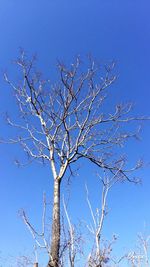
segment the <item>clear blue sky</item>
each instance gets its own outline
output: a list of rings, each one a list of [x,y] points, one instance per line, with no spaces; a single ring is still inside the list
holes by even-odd
[[[149,14],[150,6],[149,0],[128,0],[124,1],[116,0],[36,0],[0,0],[0,96],[1,100],[0,111],[2,116],[6,110],[15,116],[16,108],[10,90],[3,81],[2,76],[3,71],[7,70],[15,81],[18,77],[14,70],[12,62],[18,55],[18,48],[23,47],[30,55],[37,52],[39,63],[44,73],[54,75],[53,67],[58,59],[62,59],[66,62],[71,62],[73,57],[79,54],[84,58],[90,52],[100,62],[115,59],[118,65],[119,78],[112,92],[111,101],[134,101],[136,113],[150,115],[149,101],[150,103],[150,77],[149,73],[150,59],[150,18]],[[36,164],[19,170],[13,163],[14,159],[24,157],[19,147],[0,145],[0,167],[1,171],[0,188],[0,250],[5,258],[8,255],[15,257],[20,254],[29,253],[32,249],[32,239],[18,216],[19,208],[25,208],[33,221],[39,221],[41,212],[42,192],[46,191],[49,196],[52,191],[52,186],[48,169]],[[122,251],[132,246],[136,240],[136,234],[143,230],[145,222],[147,226],[147,231],[150,235],[150,213],[149,204],[150,182],[150,168],[146,167],[138,173],[143,179],[143,186],[135,186],[127,184],[122,184],[113,189],[110,196],[108,205],[110,209],[106,222],[104,231],[106,237],[110,238],[113,233],[117,233],[120,237],[116,251]],[[78,177],[72,182],[71,190],[72,196],[70,203],[70,211],[72,206],[74,211],[71,217],[87,216],[84,185],[85,179],[89,185],[91,194],[94,200],[95,191],[98,195],[97,186],[94,185],[94,170],[90,169],[90,174],[85,164]],[[149,142],[150,126],[149,122],[144,125],[142,133],[142,141],[129,143],[127,150],[129,160],[134,163],[136,159],[141,156],[146,162],[150,162],[150,146]],[[13,134],[5,125],[1,118],[0,136]],[[5,261],[4,267],[9,267],[9,261]],[[76,198],[76,194],[78,195],[79,204]]]

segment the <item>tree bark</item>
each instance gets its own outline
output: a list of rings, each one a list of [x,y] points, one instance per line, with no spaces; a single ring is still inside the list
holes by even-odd
[[[50,251],[50,258],[47,267],[58,267],[59,265],[59,257],[60,239],[60,180],[58,179],[54,179],[54,183],[53,208],[53,213],[52,230],[51,248]]]

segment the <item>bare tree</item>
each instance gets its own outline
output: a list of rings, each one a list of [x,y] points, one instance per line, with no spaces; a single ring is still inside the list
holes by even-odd
[[[71,222],[67,209],[64,198],[63,199],[63,203],[64,209],[68,224],[69,228],[69,245],[68,243],[69,247],[69,259],[70,267],[74,267],[76,253],[75,244],[75,231],[74,227]]]
[[[104,263],[105,263],[110,260],[110,256],[112,244],[110,241],[106,248],[106,246],[102,250],[102,233],[104,221],[105,217],[107,213],[107,196],[111,188],[114,184],[116,181],[114,176],[113,179],[109,179],[106,175],[104,177],[99,179],[101,180],[103,185],[102,192],[101,208],[97,207],[95,213],[94,211],[91,204],[89,197],[89,193],[86,185],[87,198],[87,202],[90,212],[92,220],[92,224],[91,222],[90,226],[87,222],[87,227],[89,231],[92,235],[94,239],[92,251],[90,253],[88,257],[87,266],[89,267],[93,266],[98,267],[102,267]],[[114,235],[113,242],[116,238]]]
[[[102,184],[101,202],[101,206],[96,208],[96,213],[93,209],[91,202],[89,198],[89,192],[87,186],[86,187],[87,198],[87,202],[90,212],[92,220],[92,223],[88,223],[86,224],[87,228],[94,239],[93,246],[92,250],[88,256],[87,267],[93,266],[98,267],[102,267],[107,265],[104,265],[108,262],[112,261],[114,262],[113,258],[111,254],[112,250],[112,246],[114,242],[115,242],[117,238],[115,234],[113,237],[112,241],[107,242],[103,240],[102,236],[105,217],[106,216],[108,212],[107,207],[107,201],[108,193],[109,195],[111,189],[115,184],[119,182],[118,177],[118,173],[122,167],[121,165],[119,169],[111,175],[104,169],[104,173],[102,177],[98,175],[99,179]]]
[[[136,266],[141,267],[143,266],[148,267],[150,264],[150,259],[149,261],[150,254],[149,256],[150,252],[149,250],[150,244],[150,236],[144,236],[143,234],[139,234],[138,237],[138,241],[136,247],[137,248],[129,253],[128,252],[127,258],[129,262],[130,264],[131,262],[131,266],[136,267]]]
[[[46,217],[46,209],[47,205],[46,200],[46,196],[44,192],[43,197],[43,209],[42,220],[41,222],[42,228],[41,232],[37,231],[35,226],[33,226],[30,222],[30,221],[27,216],[26,212],[23,210],[20,211],[20,214],[24,222],[32,236],[33,239],[35,243],[34,250],[35,258],[35,262],[38,262],[37,248],[44,249],[45,249],[48,254],[49,254],[50,249],[47,236]]]
[[[103,232],[103,227],[105,216],[107,213],[107,197],[110,192],[111,187],[114,186],[117,181],[114,176],[110,179],[111,178],[105,175],[104,174],[104,178],[100,178],[103,184],[102,193],[101,209],[97,208],[95,213],[93,209],[91,202],[89,198],[89,192],[86,186],[87,196],[87,201],[91,215],[92,223],[87,223],[87,227],[89,231],[92,235],[94,240],[92,249],[88,257],[86,266],[89,267],[110,267],[108,266],[115,267],[119,267],[121,262],[131,264],[132,267],[141,267],[143,266],[148,267],[150,264],[150,259],[149,261],[150,253],[149,249],[150,245],[150,236],[145,236],[142,234],[138,234],[138,241],[136,245],[136,249],[127,253],[123,255],[118,259],[112,255],[113,249],[112,245],[118,239],[114,234],[112,241],[107,241],[103,240],[102,236]]]
[[[60,235],[60,188],[62,180],[65,176],[66,172],[72,173],[72,165],[80,159],[83,158],[97,166],[104,169],[111,174],[116,176],[116,180],[123,180],[134,181],[130,176],[130,172],[139,167],[140,162],[131,170],[126,169],[126,158],[121,155],[117,156],[114,150],[117,146],[123,146],[130,136],[135,138],[136,134],[123,130],[122,125],[135,120],[144,119],[144,117],[139,118],[129,115],[132,108],[132,104],[119,104],[115,106],[113,111],[103,106],[107,97],[107,92],[110,87],[115,81],[117,77],[113,74],[114,68],[114,62],[106,66],[100,71],[92,59],[88,61],[87,69],[82,71],[80,59],[76,58],[75,62],[68,67],[61,63],[58,63],[58,70],[59,76],[57,82],[52,84],[49,80],[44,80],[40,74],[35,69],[35,63],[34,59],[28,60],[23,52],[20,57],[16,62],[21,71],[21,78],[19,84],[15,84],[9,80],[8,76],[5,74],[5,79],[13,89],[18,104],[20,115],[19,123],[15,122],[8,117],[7,120],[10,125],[21,130],[20,135],[7,141],[10,143],[19,143],[32,160],[38,160],[48,162],[52,173],[54,185],[51,242],[49,252],[49,258],[48,267],[52,266],[59,267]],[[100,222],[98,230],[102,227]]]

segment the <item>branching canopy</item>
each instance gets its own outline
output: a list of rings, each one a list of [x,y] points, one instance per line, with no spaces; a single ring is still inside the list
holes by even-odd
[[[21,117],[24,122],[20,125],[13,122],[8,118],[9,124],[22,129],[24,134],[16,139],[11,139],[10,142],[19,142],[31,158],[50,162],[54,178],[61,180],[68,167],[71,171],[71,164],[81,158],[85,158],[102,168],[107,170],[115,176],[117,170],[117,179],[130,179],[128,175],[129,170],[125,170],[125,157],[114,158],[113,148],[117,146],[122,146],[128,138],[135,136],[135,133],[121,131],[122,124],[133,120],[144,119],[144,117],[138,118],[130,116],[131,104],[121,105],[123,104],[116,105],[112,114],[109,113],[109,108],[105,108],[106,112],[103,109],[103,105],[106,100],[107,92],[116,79],[116,77],[113,73],[115,64],[111,63],[109,66],[105,66],[105,71],[100,72],[92,59],[89,60],[89,64],[86,71],[82,71],[80,59],[76,58],[75,62],[68,67],[61,63],[58,63],[59,80],[54,85],[48,80],[43,80],[40,74],[36,72],[34,67],[35,63],[34,58],[29,62],[23,52],[16,63],[20,67],[22,74],[22,80],[18,85],[14,85],[5,73],[5,79],[11,86],[14,90],[19,107]],[[134,169],[140,166],[139,162]]]

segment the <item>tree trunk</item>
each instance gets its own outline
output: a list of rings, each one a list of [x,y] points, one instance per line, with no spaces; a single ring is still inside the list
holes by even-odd
[[[56,179],[54,181],[54,188],[53,211],[52,231],[51,247],[50,254],[50,258],[47,267],[58,267],[59,265],[59,257],[60,239],[60,180]]]

